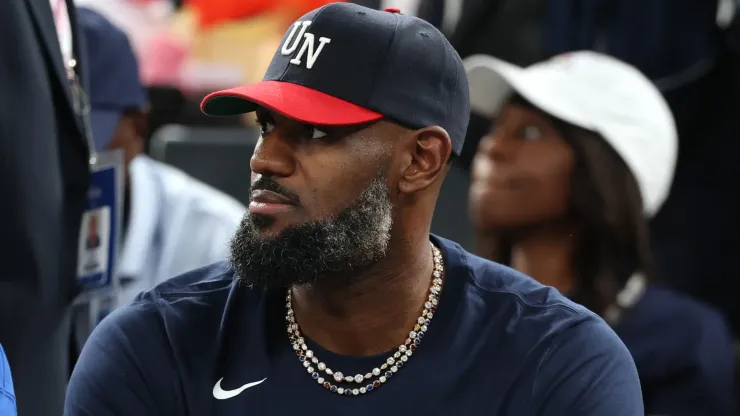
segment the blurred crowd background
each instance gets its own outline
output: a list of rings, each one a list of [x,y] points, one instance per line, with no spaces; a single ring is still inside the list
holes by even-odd
[[[442,31],[463,58],[484,53],[524,67],[569,51],[592,50],[610,55],[636,67],[655,83],[669,104],[675,119],[679,138],[677,163],[669,198],[648,224],[657,284],[713,309],[725,322],[729,339],[740,339],[740,79],[740,0],[373,0],[355,2],[377,9],[392,7],[427,20]],[[329,1],[316,0],[75,0],[77,6],[105,17],[128,37],[138,65],[99,69],[101,79],[117,71],[129,71],[121,79],[138,77],[145,88],[143,95],[118,106],[130,118],[135,145],[124,145],[127,162],[191,190],[189,197],[163,203],[178,206],[198,204],[180,226],[193,227],[184,243],[208,248],[215,239],[228,239],[248,204],[250,167],[248,162],[260,133],[253,117],[213,118],[201,114],[199,105],[206,93],[260,80],[288,27],[297,17]],[[456,241],[471,252],[480,252],[468,207],[471,166],[480,141],[489,131],[491,121],[472,115],[463,155],[455,160],[442,191],[435,214],[432,232]],[[171,260],[172,265],[154,267],[149,280],[124,297],[115,298],[100,309],[100,316],[131,298],[133,293],[186,270],[223,258],[226,251],[195,255],[180,247],[183,261]],[[98,93],[102,102],[115,101],[127,92],[126,81],[111,80],[120,92],[98,92],[93,68],[89,95],[95,112]],[[72,363],[91,328],[82,319],[70,337],[70,359]],[[695,339],[707,336],[702,328],[691,327],[678,313],[671,325]],[[137,220],[135,226],[154,229],[174,218],[170,216],[148,222]],[[128,252],[126,265],[143,263],[145,254]],[[88,65],[94,68],[96,56],[105,56],[104,51],[91,52]],[[734,363],[740,363],[740,349],[733,340]],[[155,193],[135,193],[144,197],[166,198]],[[119,131],[112,138],[127,136]],[[199,192],[201,182],[209,186]],[[211,201],[206,207],[198,199]]]
[[[736,332],[740,331],[740,190],[740,106],[740,26],[737,22],[735,1],[674,0],[630,1],[524,0],[392,0],[355,2],[374,8],[395,7],[433,23],[446,35],[462,57],[484,53],[524,67],[567,51],[589,49],[606,53],[637,67],[658,85],[671,106],[680,134],[679,160],[669,200],[651,222],[652,239],[663,283],[720,308]],[[326,2],[319,0],[202,0],[180,1],[154,0],[77,0],[77,4],[97,11],[128,33],[139,60],[141,80],[148,87],[149,119],[146,152],[155,159],[172,165],[247,204],[248,192],[244,185],[249,171],[246,161],[259,133],[251,118],[211,118],[200,114],[200,100],[210,91],[260,80],[288,25],[300,15]],[[473,116],[463,156],[458,160],[440,200],[433,231],[454,240],[473,251],[474,233],[467,215],[467,175],[480,138],[487,132],[488,122]]]

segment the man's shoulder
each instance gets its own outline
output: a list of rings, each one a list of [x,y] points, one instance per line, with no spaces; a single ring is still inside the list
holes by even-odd
[[[224,311],[229,294],[235,284],[234,275],[227,262],[221,262],[199,268],[167,280],[140,294],[131,302],[115,311],[104,320],[101,325],[118,327],[128,333],[151,333],[166,330],[175,336],[182,330],[189,328],[196,332],[201,330],[193,325],[198,322],[202,323],[204,331],[209,331],[212,323],[216,328]]]
[[[467,305],[476,305],[468,319],[477,319],[478,338],[484,333],[490,348],[487,353],[500,358],[504,356],[512,374],[516,374],[515,383],[526,395],[518,395],[514,403],[521,408],[538,409],[536,413],[545,415],[626,414],[642,414],[642,400],[639,381],[633,360],[624,344],[606,322],[588,309],[569,300],[555,289],[541,284],[529,277],[508,267],[466,253],[465,258],[469,269],[467,297]],[[619,414],[609,409],[621,403],[629,403]]]
[[[134,300],[112,312],[96,328],[93,334],[93,338],[120,342],[122,336],[126,340],[125,345],[140,352],[157,348],[176,349],[185,347],[189,350],[204,353],[213,349],[212,341],[218,338],[222,322],[226,313],[228,300],[237,283],[234,278],[234,273],[226,262],[220,262],[194,270],[170,279],[138,295]],[[141,354],[134,354],[140,358],[145,359]]]
[[[224,305],[229,294],[236,282],[234,272],[227,261],[223,261],[198,268],[169,279],[142,293],[128,306],[177,304],[176,309],[188,308],[191,303],[200,304],[204,303],[213,306]]]
[[[86,343],[72,376],[66,405],[68,409],[92,409],[89,414],[108,414],[101,410],[117,400],[115,411],[130,409],[130,414],[144,414],[144,407],[148,411],[159,408],[170,409],[161,414],[182,414],[186,400],[179,389],[169,389],[175,384],[186,389],[207,388],[220,348],[228,300],[235,286],[233,273],[226,263],[216,263],[170,279],[139,295],[130,303],[112,312],[95,328]],[[98,399],[100,389],[107,391],[109,395]],[[82,414],[81,410],[69,414]]]
[[[444,244],[448,266],[448,286],[461,296],[461,301],[465,304],[464,315],[457,318],[468,323],[468,327],[475,328],[473,336],[479,338],[483,336],[504,353],[520,361],[538,360],[553,346],[575,331],[593,332],[596,337],[604,336],[608,343],[617,337],[603,334],[602,325],[607,333],[612,332],[602,319],[582,306],[574,303],[561,294],[554,288],[542,285],[531,278],[506,266],[484,259],[469,253],[456,244],[445,240],[439,240]]]
[[[530,277],[509,267],[480,257],[468,252],[456,243],[440,238],[452,266],[448,271],[452,270],[455,274],[454,279],[463,279],[470,290],[465,291],[466,295],[479,298],[486,307],[499,309],[503,307],[515,308],[520,311],[517,315],[546,315],[548,319],[559,318],[573,318],[577,321],[599,319],[592,312],[568,299],[554,288],[543,285]]]
[[[241,203],[231,196],[201,181],[181,170],[144,156],[136,159],[137,164],[144,165],[159,177],[167,201],[174,207],[188,206],[191,211],[201,216],[228,220],[231,223],[238,223],[246,211],[246,207]]]
[[[480,356],[476,364],[486,376],[496,370],[506,374],[509,387],[516,386],[516,392],[509,399],[509,405],[518,410],[547,415],[574,414],[617,414],[600,412],[588,413],[602,400],[610,406],[621,400],[641,402],[639,384],[633,362],[624,344],[602,319],[582,306],[574,303],[553,288],[542,285],[529,277],[510,268],[478,257],[467,252],[458,245],[441,239],[448,262],[448,280],[443,291],[451,289],[459,295],[457,312],[454,339],[470,339],[463,354]],[[636,403],[635,408],[619,414],[642,414]],[[616,395],[609,395],[612,387],[620,389]],[[602,382],[606,373],[610,381]],[[472,353],[470,345],[477,345]],[[446,307],[440,303],[440,310]]]

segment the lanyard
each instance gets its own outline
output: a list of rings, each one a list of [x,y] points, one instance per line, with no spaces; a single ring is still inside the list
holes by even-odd
[[[74,53],[72,38],[71,22],[69,18],[66,0],[56,0],[56,3],[52,10],[54,21],[56,27],[66,74],[69,82],[73,100],[74,113],[82,119],[84,133],[90,156],[89,163],[91,166],[95,165],[97,158],[94,142],[90,125],[90,108],[89,97],[82,87],[79,77],[76,70],[77,64]]]
[[[65,0],[56,0],[56,4],[53,8],[53,12],[55,23],[55,24],[59,24],[60,21],[62,8],[66,9],[66,5]]]
[[[64,63],[66,69],[73,63],[71,62],[73,53],[72,51],[71,26],[67,7],[66,0],[56,0],[55,4],[52,5],[52,12]]]

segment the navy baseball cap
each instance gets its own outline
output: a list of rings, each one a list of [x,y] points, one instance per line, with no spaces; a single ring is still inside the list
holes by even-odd
[[[203,100],[201,108],[206,115],[221,116],[237,115],[254,111],[261,106],[301,122],[316,125],[353,125],[384,119],[415,129],[436,125],[445,129],[451,137],[453,153],[459,155],[463,145],[470,110],[468,81],[461,58],[443,35],[430,24],[418,18],[401,14],[398,9],[375,10],[355,4],[341,2],[328,4],[308,13],[293,23],[287,31],[267,70],[262,82],[213,93]]]
[[[96,151],[104,150],[111,140],[120,118],[126,110],[146,108],[147,102],[146,91],[140,80],[137,59],[126,34],[97,12],[83,8],[77,8],[78,23],[85,38],[86,50],[87,77],[89,82],[90,118],[91,129]]]

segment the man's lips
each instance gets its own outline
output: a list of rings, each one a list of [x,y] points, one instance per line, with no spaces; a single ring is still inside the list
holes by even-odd
[[[256,190],[251,193],[251,200],[249,206],[249,213],[270,215],[288,211],[295,208],[296,206],[295,202],[285,196],[275,192],[267,190]]]
[[[265,190],[256,190],[251,192],[251,201],[261,203],[283,204],[288,205],[295,205],[294,201],[287,197],[281,194],[277,193],[273,191]]]

